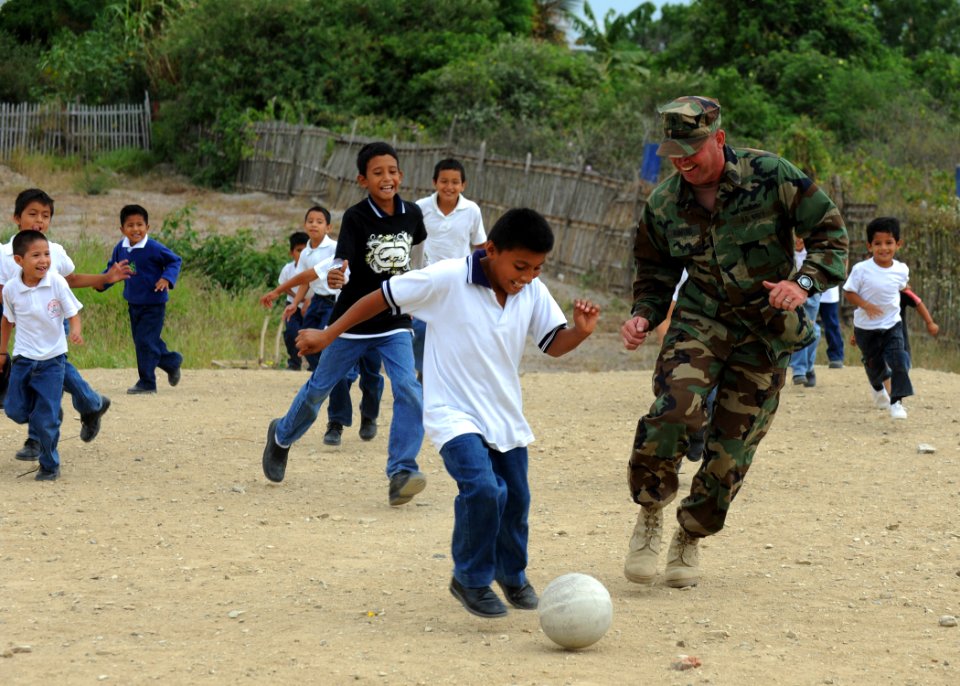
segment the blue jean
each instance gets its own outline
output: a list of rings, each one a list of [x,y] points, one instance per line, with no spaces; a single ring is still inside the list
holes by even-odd
[[[321,296],[315,293],[311,297],[310,303],[303,317],[301,328],[323,329],[327,326],[335,304],[335,299],[329,296]],[[308,369],[313,372],[322,353],[317,353],[306,356],[308,364]]]
[[[502,453],[488,447],[479,434],[464,434],[445,443],[439,450],[446,468],[457,484],[459,493],[454,502],[454,526],[452,540],[452,555],[454,562],[454,576],[463,586],[476,588],[490,585],[494,579],[513,586],[526,584],[527,548],[529,531],[528,520],[530,497],[527,475],[528,454],[525,446]]]
[[[12,367],[4,409],[8,417],[16,423],[29,425],[29,435],[40,443],[39,464],[46,470],[54,470],[61,464],[57,448],[60,432],[60,409],[63,390],[66,355],[60,355],[48,360],[38,361],[19,356],[8,362]]]
[[[910,356],[903,348],[902,322],[899,322],[889,329],[881,330],[871,330],[854,328],[854,334],[859,348],[862,354],[862,359],[869,382],[874,390],[879,390],[886,379],[891,379],[890,397],[893,402],[914,394],[908,372],[910,368]]]
[[[136,353],[139,379],[136,386],[148,390],[156,390],[156,371],[157,367],[168,373],[180,367],[183,360],[182,355],[168,349],[161,336],[165,318],[165,303],[151,304],[140,304],[128,303],[128,309],[132,334]]]
[[[353,408],[349,393],[353,383],[359,378],[359,386],[361,391],[360,412],[362,418],[376,420],[379,415],[379,409],[384,387],[384,379],[380,372],[382,362],[380,354],[375,350],[369,350],[361,356],[360,360],[342,381],[337,384],[331,392],[328,408],[328,421],[348,426],[352,425]]]
[[[299,308],[285,323],[283,337],[288,357],[287,364],[287,369],[300,370],[302,365],[302,361],[298,354],[296,346],[296,337],[303,325],[303,317]]]
[[[829,361],[833,362],[838,361],[842,362],[845,358],[843,334],[841,329],[839,317],[840,303],[826,303],[820,302],[819,311],[823,333],[827,342],[827,356]]]
[[[413,343],[415,366],[416,371],[422,374],[425,338],[427,326],[426,322],[413,318],[412,322],[414,334],[414,341]]]
[[[809,296],[803,306],[806,317],[814,323],[815,338],[809,345],[791,354],[790,364],[794,376],[805,376],[809,373],[814,371],[814,365],[817,347],[820,339],[820,327],[816,322],[820,301],[821,294],[817,293]]]
[[[319,408],[334,387],[347,376],[365,353],[372,351],[379,352],[387,375],[390,379],[393,396],[393,414],[388,442],[386,474],[389,478],[402,471],[418,471],[416,458],[422,444],[424,433],[422,422],[422,390],[413,370],[412,337],[407,331],[394,334],[368,338],[338,338],[324,351],[311,377],[299,390],[286,414],[276,426],[275,441],[282,446],[289,446],[303,436],[316,420]]]

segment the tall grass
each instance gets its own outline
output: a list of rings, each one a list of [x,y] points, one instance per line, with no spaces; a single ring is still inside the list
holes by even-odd
[[[270,317],[268,341],[266,347],[267,357],[272,360],[275,334],[280,318],[279,306],[267,313],[258,303],[258,298],[267,288],[231,292],[211,285],[205,277],[187,268],[172,291],[167,306],[163,337],[168,347],[183,354],[185,368],[210,368],[215,360],[257,360],[260,334],[265,315]],[[70,359],[79,367],[136,368],[136,359],[130,328],[127,304],[122,295],[123,285],[119,283],[102,293],[91,289],[78,289],[75,294],[85,306],[81,312],[85,342],[84,346],[71,346]],[[88,236],[81,237],[65,246],[76,266],[77,273],[100,273],[106,266],[112,247]]]

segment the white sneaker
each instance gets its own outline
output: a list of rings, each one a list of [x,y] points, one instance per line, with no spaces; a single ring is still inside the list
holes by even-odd
[[[907,413],[905,409],[902,405],[901,401],[898,401],[890,405],[890,414],[891,418],[896,419],[907,419]]]
[[[879,409],[885,409],[890,408],[891,405],[889,396],[885,388],[881,388],[880,391],[871,389],[872,395],[875,406]]]

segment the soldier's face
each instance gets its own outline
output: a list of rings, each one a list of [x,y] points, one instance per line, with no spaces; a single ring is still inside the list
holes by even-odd
[[[724,159],[723,148],[725,140],[725,133],[722,129],[713,134],[694,155],[683,157],[674,157],[670,158],[674,166],[686,181],[695,186],[711,185],[720,179],[724,165]]]

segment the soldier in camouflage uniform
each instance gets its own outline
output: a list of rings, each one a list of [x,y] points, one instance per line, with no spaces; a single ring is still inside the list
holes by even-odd
[[[675,498],[679,483],[677,472],[687,449],[689,437],[706,423],[704,403],[714,386],[718,391],[702,463],[677,511],[679,527],[667,555],[665,583],[673,588],[695,585],[699,580],[697,542],[722,529],[730,504],[740,489],[759,442],[768,430],[776,410],[791,352],[811,342],[814,328],[801,307],[810,294],[843,282],[848,243],[846,230],[836,206],[824,192],[793,164],[771,153],[727,146],[716,99],[686,95],[660,108],[665,136],[657,154],[669,157],[677,172],[652,190],[637,228],[634,250],[636,273],[632,318],[624,323],[620,333],[627,349],[635,350],[664,318],[683,268],[690,274],[680,293],[654,372],[655,400],[648,414],[639,419],[627,475],[633,500],[641,506],[625,565],[625,577],[636,583],[651,583],[655,577],[663,523],[663,508]],[[803,239],[808,255],[798,271],[794,264],[794,235]]]

